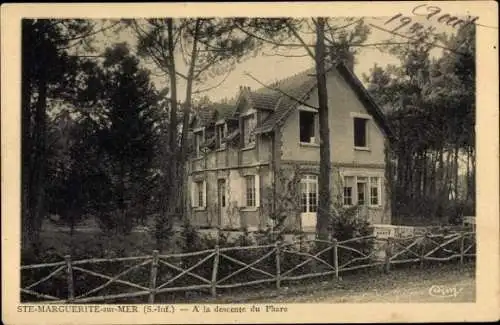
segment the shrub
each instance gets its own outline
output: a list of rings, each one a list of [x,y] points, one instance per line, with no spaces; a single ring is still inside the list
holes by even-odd
[[[349,208],[342,208],[338,209],[332,213],[331,228],[332,237],[336,239],[340,242],[354,238],[372,235],[373,232],[369,222],[359,217],[357,212],[359,207],[351,207]],[[365,240],[353,241],[344,245],[362,252],[365,255],[369,255],[373,252],[374,246],[374,241],[371,239],[363,239]],[[341,266],[354,258],[362,256],[355,252],[340,247],[338,251],[338,264]],[[371,261],[370,259],[366,259],[356,264],[365,264]],[[353,263],[348,266],[353,266],[357,263]]]

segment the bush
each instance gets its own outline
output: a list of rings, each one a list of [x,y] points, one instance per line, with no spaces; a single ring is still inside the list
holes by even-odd
[[[352,207],[339,209],[332,214],[331,229],[332,237],[336,239],[340,242],[353,238],[369,236],[373,234],[373,232],[369,222],[359,217],[357,211],[359,207]],[[345,246],[355,249],[366,255],[372,254],[374,247],[374,240],[370,239],[366,239],[358,241],[353,241],[345,244]],[[341,247],[338,249],[338,265],[341,266],[354,258],[363,257],[359,254]],[[363,264],[370,263],[372,259],[367,259],[348,265],[348,267]]]

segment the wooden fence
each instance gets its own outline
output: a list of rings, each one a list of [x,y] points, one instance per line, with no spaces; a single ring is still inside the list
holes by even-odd
[[[333,279],[338,278],[340,273],[364,268],[379,267],[388,272],[394,265],[408,263],[419,263],[422,268],[426,261],[450,261],[456,259],[463,265],[466,259],[475,257],[475,232],[459,232],[446,235],[425,234],[408,238],[390,238],[382,239],[371,236],[355,238],[342,241],[303,240],[289,243],[277,242],[273,244],[239,247],[216,247],[208,250],[177,254],[161,255],[157,250],[148,256],[127,257],[110,259],[102,259],[72,260],[71,256],[66,256],[64,261],[50,263],[21,266],[21,275],[26,272],[38,272],[43,275],[40,279],[22,287],[21,292],[25,297],[31,297],[22,301],[40,301],[56,303],[80,303],[112,301],[134,297],[148,297],[148,302],[153,304],[159,294],[170,292],[205,291],[216,297],[218,289],[223,289],[269,283],[279,289],[283,282],[330,275]],[[79,288],[87,283],[81,280],[83,275],[101,279],[105,282],[92,288]],[[117,284],[127,288],[127,292],[102,294],[103,290]],[[114,275],[104,274],[118,268],[109,266],[117,263],[121,266],[127,263],[135,263]],[[124,280],[125,276],[134,272],[143,281]],[[34,290],[44,284],[44,289],[53,288],[51,294]],[[47,281],[57,279],[55,283],[47,286]],[[92,270],[92,266],[100,266],[100,271]],[[245,275],[245,279],[238,281],[237,276]],[[181,280],[184,285],[174,285]]]

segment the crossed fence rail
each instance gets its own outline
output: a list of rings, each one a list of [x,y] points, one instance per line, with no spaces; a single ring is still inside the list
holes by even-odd
[[[207,290],[215,297],[218,289],[224,289],[268,283],[273,283],[278,290],[283,282],[332,275],[334,279],[340,277],[338,273],[379,266],[389,273],[392,265],[407,263],[419,263],[423,267],[425,261],[450,261],[459,258],[460,264],[464,264],[466,258],[475,258],[475,232],[458,232],[446,235],[424,234],[406,238],[377,238],[373,236],[359,237],[341,241],[335,240],[319,240],[315,239],[290,242],[277,242],[273,244],[248,246],[222,247],[216,246],[212,249],[185,253],[161,255],[156,250],[147,256],[90,259],[73,261],[69,255],[59,262],[21,266],[21,272],[48,270],[42,278],[21,288],[21,293],[28,297],[40,299],[44,302],[59,303],[77,303],[102,302],[119,299],[148,296],[148,303],[154,303],[157,296],[163,293],[180,291]],[[95,277],[106,281],[98,286],[84,290],[78,287],[80,282],[74,280],[82,275]],[[59,294],[51,294],[35,291],[35,288],[57,277],[59,282],[52,287],[65,286],[65,290],[58,290]],[[104,274],[110,269],[106,264],[135,263],[114,275]],[[120,293],[101,293],[115,283],[136,291]],[[371,240],[377,249],[366,251],[360,248],[359,244]],[[143,281],[124,280],[125,276],[134,272],[142,276]],[[251,271],[255,279],[237,281],[238,275],[248,275]],[[243,253],[251,256],[250,260],[235,255]],[[101,267],[101,272],[90,269],[92,265]],[[304,267],[314,263],[314,268],[304,269]],[[313,249],[307,250],[296,248],[305,246]],[[183,285],[175,286],[180,280],[184,281]],[[65,293],[63,299],[60,291]],[[255,278],[256,273],[260,278]]]

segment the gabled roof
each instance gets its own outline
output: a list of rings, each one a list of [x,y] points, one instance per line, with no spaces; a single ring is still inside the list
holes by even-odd
[[[255,130],[256,133],[264,133],[269,132],[285,118],[291,108],[295,107],[298,103],[295,99],[302,101],[309,95],[316,85],[315,69],[312,68],[277,82],[262,90],[255,91],[258,97],[261,92],[266,93],[271,92],[275,94],[275,101],[271,104],[274,112],[259,126]],[[283,94],[293,95],[293,99]],[[268,88],[276,89],[275,91]]]
[[[198,119],[200,127],[208,126],[216,122],[216,120],[221,120],[221,119],[225,120],[229,119],[234,116],[235,106],[231,104],[227,103],[214,103],[206,106],[200,109],[196,113],[196,119]]]
[[[282,123],[287,117],[300,103],[296,100],[305,101],[310,94],[315,89],[317,84],[315,72],[315,67],[300,73],[272,84],[267,88],[259,89],[253,93],[253,102],[266,102],[265,107],[254,107],[258,109],[264,109],[273,111],[265,121],[255,129],[255,133],[265,133],[269,132]],[[387,136],[391,138],[392,134],[381,110],[358,79],[345,63],[341,62],[335,66],[331,66],[326,70],[329,71],[334,68],[340,73],[352,88],[358,97],[363,103],[370,114],[371,114]],[[285,92],[289,96],[284,95]]]

